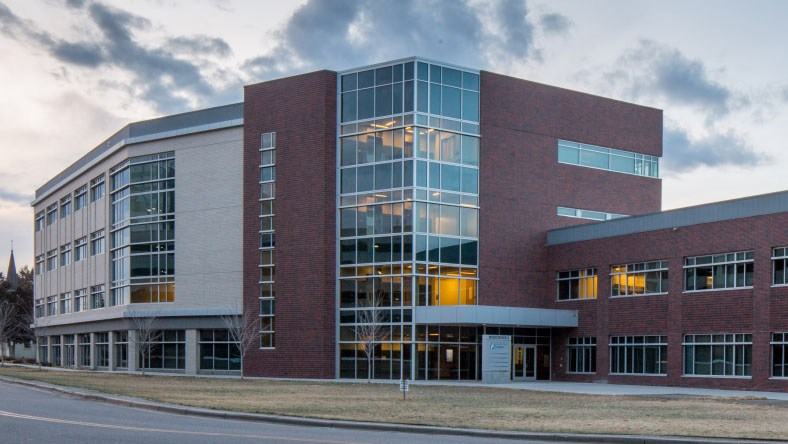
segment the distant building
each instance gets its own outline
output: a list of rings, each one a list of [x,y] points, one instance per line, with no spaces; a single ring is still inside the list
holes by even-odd
[[[244,103],[132,124],[36,191],[36,308],[40,357],[59,365],[133,370],[136,364],[127,338],[135,334],[132,317],[157,313],[167,334],[149,361],[161,369],[191,373],[234,369],[235,351],[217,319],[229,302],[243,300],[244,311],[259,314],[259,345],[245,361],[245,374],[270,377],[367,378],[363,326],[370,311],[380,312],[371,361],[374,379],[507,380],[558,380],[788,390],[788,305],[783,307],[788,238],[780,229],[788,218],[788,192],[661,213],[662,111],[486,72],[413,58],[339,72],[321,71],[245,86]],[[95,238],[107,244],[94,255]]]
[[[17,273],[13,251],[13,248],[10,253],[9,263],[5,277],[6,281],[8,282],[12,289],[18,288],[19,284],[19,277]]]

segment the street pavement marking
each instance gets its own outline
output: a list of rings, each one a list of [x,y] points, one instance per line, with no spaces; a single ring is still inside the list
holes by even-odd
[[[151,428],[94,423],[36,416],[26,415],[0,410],[0,416],[37,421],[75,425],[79,426],[134,431],[195,435],[203,436],[222,437],[229,437],[253,439],[265,439],[326,444],[369,444],[369,443],[306,438],[297,438],[277,436],[259,435],[235,434],[212,432],[204,432]]]

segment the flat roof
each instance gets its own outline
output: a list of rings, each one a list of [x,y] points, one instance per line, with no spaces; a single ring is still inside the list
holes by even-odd
[[[586,224],[551,230],[547,231],[547,245],[557,245],[666,229],[750,217],[788,212],[788,191],[771,193],[683,208],[642,215],[632,216],[608,221]]]
[[[160,139],[242,125],[243,121],[243,102],[177,114],[153,119],[130,123],[98,145],[36,190],[34,200],[30,205],[35,205],[50,193],[106,156],[127,145]]]

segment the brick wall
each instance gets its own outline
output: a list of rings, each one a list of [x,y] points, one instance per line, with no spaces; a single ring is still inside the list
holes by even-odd
[[[259,151],[261,133],[276,132],[276,185],[274,225],[275,233],[276,348],[272,350],[254,350],[244,363],[246,375],[281,377],[333,378],[335,374],[335,317],[336,109],[336,72],[320,71],[308,74],[246,86],[244,105],[244,309],[258,314],[259,242]]]
[[[553,302],[555,308],[580,309],[580,324],[576,329],[554,331],[553,379],[566,380],[593,380],[624,383],[729,388],[761,390],[788,390],[788,381],[769,379],[771,352],[769,343],[771,332],[788,331],[788,287],[771,287],[771,248],[788,245],[788,234],[785,230],[788,220],[788,212],[628,235],[553,246],[548,249],[550,271],[592,266],[598,267],[598,299],[589,301]],[[752,379],[683,377],[683,335],[691,333],[753,333]],[[684,257],[754,250],[754,288],[684,293]],[[612,335],[668,335],[668,370],[667,377],[609,376],[608,338]],[[610,298],[610,265],[668,259],[669,265],[669,294],[663,295]],[[597,336],[597,374],[592,376],[565,375],[566,338],[571,336]],[[586,316],[595,317],[595,322],[586,322]]]
[[[546,267],[546,230],[588,222],[583,220],[556,216],[556,207],[560,206],[632,215],[659,211],[661,206],[661,180],[557,163],[557,140],[563,139],[660,156],[662,151],[662,111],[491,73],[481,72],[480,218],[479,301],[480,305],[552,307],[556,291],[552,288],[553,270]]]

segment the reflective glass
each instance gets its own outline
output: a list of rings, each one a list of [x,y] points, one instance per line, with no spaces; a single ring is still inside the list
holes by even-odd
[[[374,117],[374,100],[375,90],[371,88],[367,89],[361,90],[358,91],[358,97],[357,116],[359,120],[366,119]]]
[[[442,88],[442,113],[444,116],[461,119],[462,113],[461,100],[462,94],[460,89],[444,86]],[[467,119],[470,120],[478,120],[476,119]],[[433,88],[438,89],[434,85]]]

